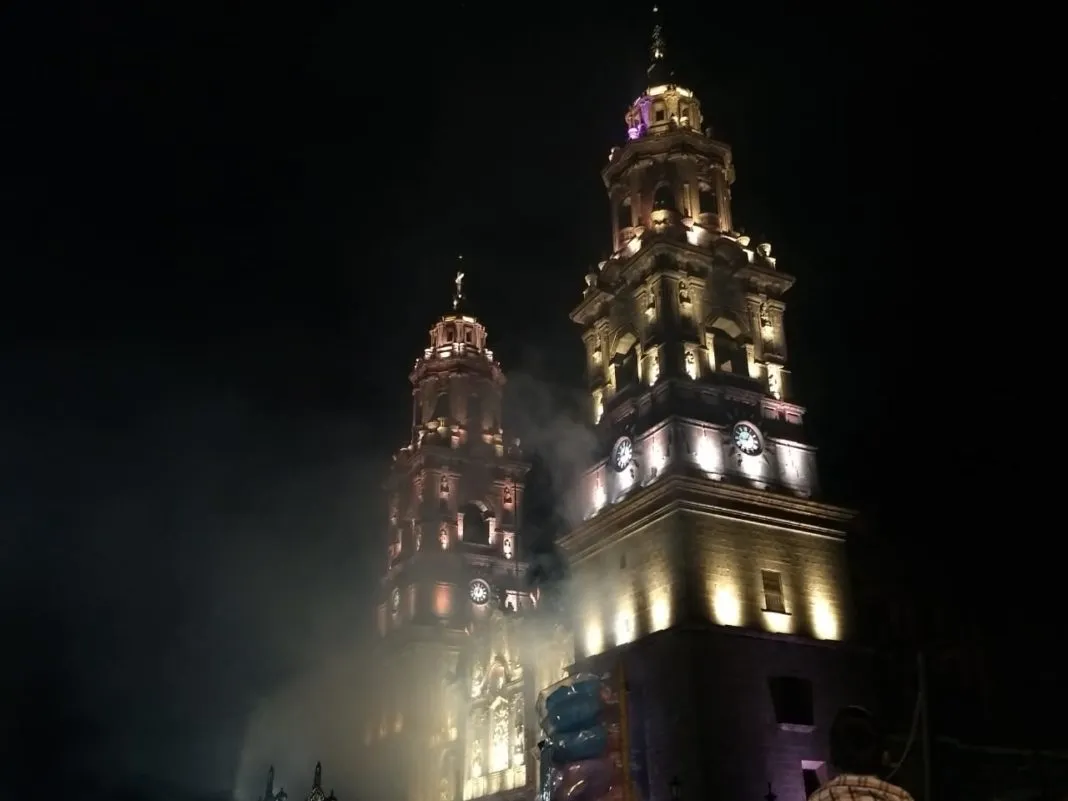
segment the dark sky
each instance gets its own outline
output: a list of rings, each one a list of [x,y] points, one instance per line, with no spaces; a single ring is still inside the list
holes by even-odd
[[[641,87],[649,34],[648,8],[496,5],[377,6],[322,4],[163,5],[140,13],[90,2],[18,12],[4,25],[4,201],[0,441],[2,597],[13,624],[0,701],[9,709],[0,792],[23,787],[44,759],[54,789],[93,771],[114,782],[152,776],[200,788],[228,786],[247,709],[281,678],[363,630],[370,619],[364,600],[382,548],[379,482],[407,430],[410,401],[407,373],[435,316],[447,310],[456,255],[464,253],[469,297],[507,371],[539,385],[578,387],[581,343],[568,317],[589,266],[609,253],[609,211],[599,175],[610,147],[624,140],[623,110]],[[898,496],[921,443],[908,444],[902,369],[926,347],[915,338],[898,351],[904,319],[932,313],[914,294],[906,314],[895,308],[907,265],[893,246],[910,183],[911,129],[904,104],[911,59],[906,22],[891,2],[783,10],[789,3],[673,4],[667,8],[667,44],[681,80],[696,90],[716,134],[735,146],[735,223],[773,243],[780,267],[800,279],[787,299],[791,357],[830,497],[862,507],[887,530],[903,523],[913,561],[930,561],[932,542],[916,528],[943,526],[915,512],[930,496]],[[940,460],[967,461],[959,445]],[[534,418],[556,414],[546,399]]]

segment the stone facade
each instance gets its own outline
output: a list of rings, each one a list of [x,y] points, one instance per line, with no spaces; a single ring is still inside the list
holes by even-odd
[[[543,665],[546,654],[525,643],[523,617],[537,605],[524,580],[525,565],[519,558],[518,523],[521,515],[527,466],[516,442],[506,443],[501,425],[501,393],[506,378],[487,345],[487,333],[477,318],[463,312],[462,273],[458,275],[454,313],[444,315],[430,330],[430,342],[411,373],[413,412],[412,440],[396,454],[387,488],[389,510],[383,574],[373,617],[377,633],[375,693],[365,722],[364,741],[372,762],[380,768],[372,786],[378,797],[424,801],[458,801],[491,796],[531,795],[536,774],[531,756],[537,732],[533,709],[537,687],[559,679],[567,662],[554,655]]]
[[[591,421],[604,449],[575,490],[585,519],[560,541],[572,567],[576,670],[623,671],[634,711],[630,743],[643,799],[668,799],[672,782],[683,785],[682,798],[761,798],[772,789],[779,798],[803,798],[827,776],[827,726],[841,705],[870,702],[868,655],[850,645],[853,629],[845,545],[854,513],[820,501],[815,448],[805,439],[804,410],[794,399],[787,364],[785,296],[795,279],[780,270],[769,243],[756,243],[734,229],[729,192],[736,175],[730,147],[700,130],[701,103],[665,69],[663,40],[658,30],[650,76],[658,75],[627,114],[627,144],[613,149],[602,176],[613,208],[614,254],[589,272],[581,301],[572,313],[585,345]]]

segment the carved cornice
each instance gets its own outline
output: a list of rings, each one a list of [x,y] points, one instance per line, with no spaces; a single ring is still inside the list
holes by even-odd
[[[735,275],[739,278],[748,282],[749,286],[757,288],[760,292],[771,292],[775,294],[783,294],[792,287],[796,279],[791,275],[766,267],[754,264],[750,264],[739,269]]]
[[[576,308],[571,312],[570,317],[576,324],[587,326],[601,316],[603,306],[613,300],[615,295],[598,285],[596,285],[587,289],[582,300]]]
[[[631,497],[603,510],[561,538],[560,545],[571,559],[579,560],[598,552],[657,521],[681,511],[783,528],[801,535],[843,540],[856,513],[850,509],[783,494],[675,474],[665,476],[650,486],[640,489]]]
[[[657,155],[679,154],[722,162],[722,167],[730,164],[731,147],[727,144],[707,137],[698,132],[688,128],[681,128],[670,132],[646,136],[636,140],[629,141],[615,152],[615,156],[602,171],[602,179],[607,187],[620,178],[626,171],[634,166],[635,161]]]

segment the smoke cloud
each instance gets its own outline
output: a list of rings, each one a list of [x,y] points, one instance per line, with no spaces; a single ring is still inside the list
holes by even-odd
[[[505,397],[506,421],[509,433],[520,437],[524,451],[534,462],[528,497],[528,511],[534,525],[555,525],[539,519],[546,510],[535,508],[541,503],[549,504],[556,527],[569,527],[581,521],[582,510],[572,490],[578,477],[589,467],[598,449],[598,439],[586,420],[587,396],[573,389],[543,379],[536,372],[510,371]]]

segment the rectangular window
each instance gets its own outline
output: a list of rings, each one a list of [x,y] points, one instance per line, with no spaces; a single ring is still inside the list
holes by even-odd
[[[778,677],[770,677],[768,681],[776,722],[780,727],[797,730],[810,730],[814,726],[813,691],[811,682],[807,679],[794,676],[782,676]]]
[[[787,610],[785,605],[781,575],[778,571],[766,570],[761,571],[764,596],[765,596],[765,611],[785,614]]]

